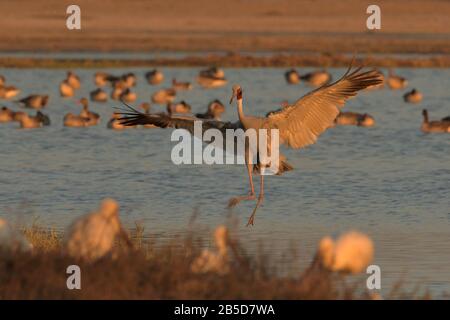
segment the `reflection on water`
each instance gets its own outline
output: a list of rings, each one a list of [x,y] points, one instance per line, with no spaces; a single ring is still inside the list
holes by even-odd
[[[403,277],[407,285],[425,284],[435,293],[450,291],[450,253],[448,249],[450,216],[450,136],[445,134],[425,135],[420,132],[421,108],[426,105],[432,119],[450,115],[449,69],[399,69],[398,73],[409,78],[410,87],[416,87],[424,93],[424,102],[419,105],[404,104],[401,97],[404,92],[384,90],[363,93],[346,105],[346,110],[371,113],[378,123],[374,128],[339,127],[328,130],[316,144],[305,150],[285,150],[288,160],[297,169],[281,177],[267,177],[266,182],[266,199],[256,218],[254,227],[246,228],[245,223],[255,203],[243,203],[233,211],[240,218],[239,231],[241,239],[251,248],[259,241],[265,243],[266,250],[277,259],[293,243],[298,249],[302,265],[308,263],[315,246],[323,235],[355,229],[368,233],[375,240],[376,254],[374,263],[380,265],[384,290]],[[0,125],[1,154],[0,159],[0,215],[7,216],[14,221],[29,221],[35,214],[40,217],[39,221],[61,229],[77,216],[97,207],[101,198],[112,197],[120,201],[122,219],[131,228],[136,220],[144,224],[147,232],[168,238],[185,229],[193,212],[198,211],[197,223],[211,227],[226,220],[229,214],[225,207],[229,198],[247,192],[247,179],[244,167],[235,165],[209,166],[204,165],[174,166],[170,160],[171,143],[169,130],[147,129],[116,132],[106,129],[106,122],[117,102],[91,104],[94,111],[101,114],[102,122],[99,126],[81,129],[62,127],[62,116],[68,112],[78,112],[81,107],[74,102],[93,89],[93,70],[75,70],[82,80],[82,87],[73,99],[59,98],[58,84],[65,76],[65,70],[26,69],[0,69],[10,83],[22,88],[22,96],[33,93],[49,93],[51,97],[47,110],[52,120],[52,126],[37,130],[17,130],[15,124]],[[286,99],[292,102],[310,89],[306,85],[290,86],[285,84],[282,69],[225,69],[230,86],[215,90],[203,90],[197,87],[190,91],[179,93],[177,100],[187,100],[193,107],[193,112],[204,111],[209,101],[217,98],[226,102],[231,92],[231,84],[240,83],[244,90],[244,105],[247,113],[263,115]],[[112,73],[135,72],[140,80],[136,89],[140,101],[148,101],[156,88],[147,85],[144,80],[145,69],[113,69]],[[193,80],[199,69],[191,68],[162,68],[166,75],[166,87],[175,75],[179,81]],[[229,106],[223,118],[232,120],[237,118],[234,106]],[[334,79],[343,73],[344,69],[331,69]],[[165,110],[163,106],[154,105],[153,111]],[[12,102],[1,103],[17,109]]]

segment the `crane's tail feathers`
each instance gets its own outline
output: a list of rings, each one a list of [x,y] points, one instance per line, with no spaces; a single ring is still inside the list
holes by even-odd
[[[282,160],[280,156],[278,171],[276,174],[277,175],[282,175],[284,172],[291,171],[295,168],[284,159],[283,158]],[[260,167],[261,167],[260,163],[258,163],[253,166],[253,172],[256,173],[260,173]]]

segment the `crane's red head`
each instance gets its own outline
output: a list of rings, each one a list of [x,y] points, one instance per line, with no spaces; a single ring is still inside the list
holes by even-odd
[[[240,100],[242,99],[242,88],[238,85],[234,85],[232,89],[232,95],[230,100],[230,104],[231,104],[235,96],[238,100]]]

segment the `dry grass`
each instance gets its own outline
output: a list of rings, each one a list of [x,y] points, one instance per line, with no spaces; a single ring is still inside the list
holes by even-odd
[[[23,229],[25,235],[33,245],[35,249],[33,253],[5,252],[0,253],[0,299],[369,299],[371,295],[362,288],[362,283],[328,272],[317,266],[309,268],[303,272],[298,271],[297,275],[281,276],[275,271],[269,259],[262,254],[252,258],[247,255],[237,239],[231,239],[230,248],[233,253],[231,272],[222,276],[213,273],[193,274],[190,267],[192,262],[200,253],[203,241],[197,232],[191,232],[182,237],[166,244],[157,246],[145,237],[143,228],[139,225],[129,232],[135,247],[134,251],[126,251],[123,243],[117,242],[113,254],[92,263],[74,259],[64,254],[62,250],[62,235],[53,230],[46,230],[34,224],[32,227]],[[67,290],[66,285],[66,267],[75,263],[81,267],[82,290]],[[406,295],[410,298],[415,296]]]

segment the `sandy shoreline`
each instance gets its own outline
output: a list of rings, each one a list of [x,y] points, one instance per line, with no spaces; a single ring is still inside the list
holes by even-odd
[[[29,0],[0,2],[2,17],[0,21],[0,51],[14,52],[21,51],[71,52],[88,51],[102,52],[121,51],[134,52],[179,51],[193,52],[218,51],[249,52],[268,51],[313,52],[333,54],[352,52],[367,53],[421,53],[450,54],[450,25],[447,20],[450,15],[450,2],[437,0],[423,1],[417,0],[377,1],[382,11],[382,29],[377,31],[369,31],[366,27],[368,2],[359,0],[335,1],[328,0],[312,1],[278,0],[241,1],[237,0],[219,1],[198,0],[184,1],[169,0],[95,1],[80,0],[76,2],[81,8],[81,31],[69,31],[66,27],[66,8],[70,3],[65,1],[49,0],[44,3]]]

